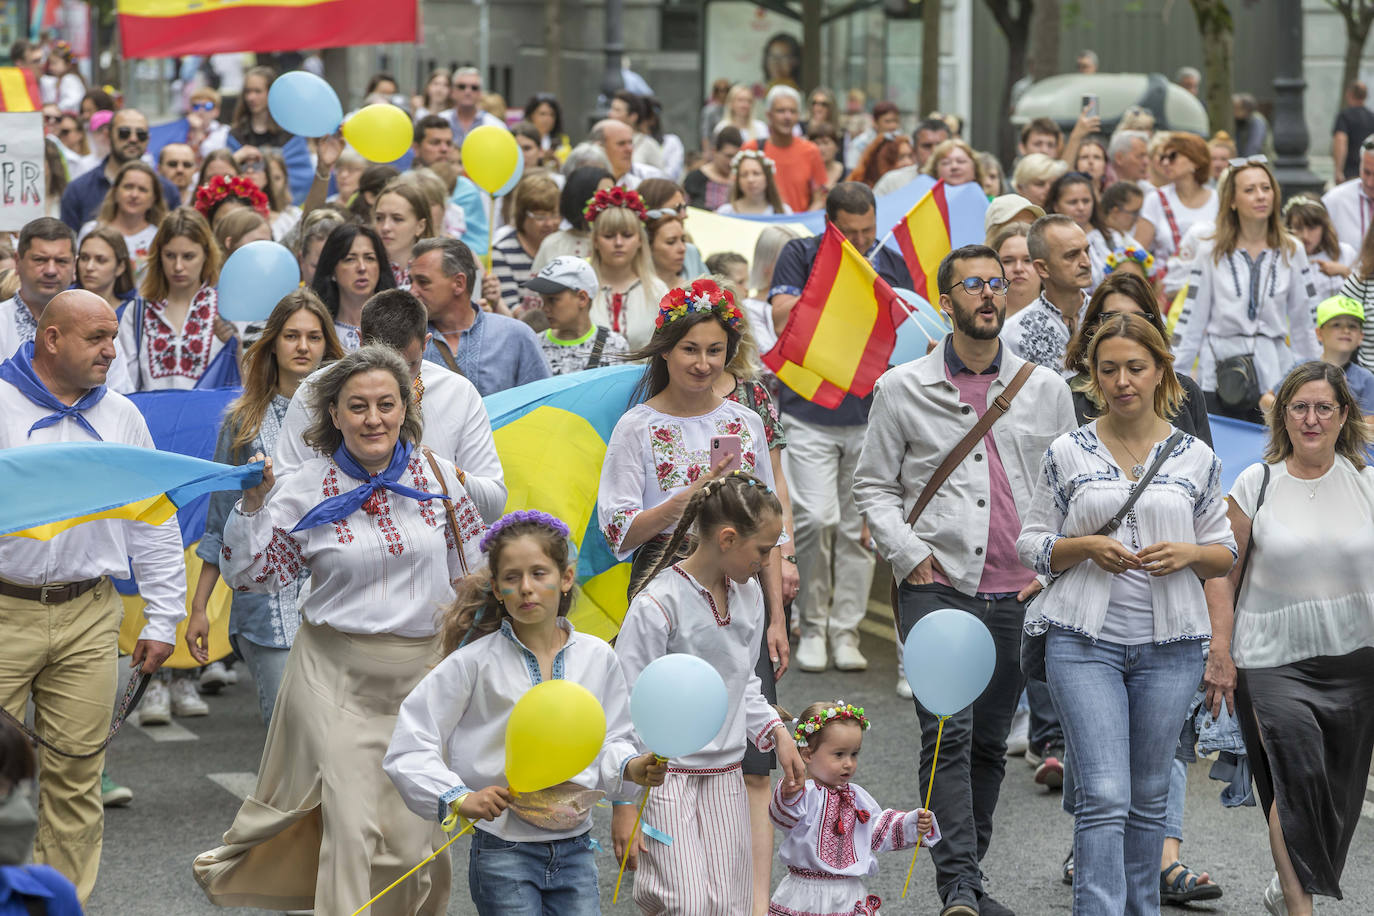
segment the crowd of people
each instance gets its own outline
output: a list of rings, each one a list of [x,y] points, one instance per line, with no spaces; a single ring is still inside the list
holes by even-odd
[[[273,70],[248,68],[231,116],[214,88],[191,90],[184,134],[149,157],[149,119],[82,83],[59,48],[39,57],[17,57],[45,70],[49,215],[26,224],[0,256],[0,448],[90,440],[153,447],[146,423],[125,393],[241,386],[218,428],[217,462],[264,462],[261,484],[212,497],[189,584],[176,523],[88,522],[47,541],[0,540],[0,616],[16,622],[0,652],[0,701],[18,719],[32,698],[40,749],[34,854],[88,897],[97,879],[104,805],[132,800],[95,755],[114,704],[118,599],[109,580],[135,570],[148,617],[131,662],[153,679],[137,713],[144,726],[211,712],[203,698],[250,671],[268,732],[256,785],[218,846],[195,858],[195,877],[213,903],[348,914],[438,847],[449,815],[476,822],[468,884],[478,912],[599,913],[590,821],[601,793],[612,799],[615,854],[629,853],[637,905],[650,913],[875,913],[880,902],[863,888],[880,851],[929,844],[942,916],[999,916],[1012,910],[988,894],[982,868],[1009,759],[1023,756],[1074,818],[1074,840],[1061,869],[1077,914],[1133,913],[1222,896],[1220,883],[1180,857],[1187,767],[1198,751],[1229,753],[1236,775],[1223,803],[1261,806],[1276,867],[1263,899],[1271,914],[1310,914],[1314,895],[1335,895],[1363,800],[1374,730],[1358,713],[1374,695],[1374,592],[1358,559],[1374,517],[1374,478],[1365,466],[1374,395],[1374,144],[1348,109],[1339,123],[1352,166],[1323,198],[1284,199],[1268,158],[1231,140],[1157,129],[1148,110],[1128,109],[1105,135],[1100,114],[1025,123],[1014,162],[971,148],[957,117],[933,113],[909,132],[892,102],[843,113],[833,91],[718,85],[689,144],[668,131],[654,97],[621,89],[583,139],[573,143],[556,95],[535,94],[514,119],[473,68],[434,71],[412,100],[413,148],[396,164],[368,163],[337,136],[307,139],[284,132],[267,110]],[[951,327],[925,356],[888,370],[871,394],[824,408],[784,386],[759,363],[801,300],[822,241],[770,224],[750,251],[701,253],[691,208],[742,217],[819,210],[892,288],[912,289],[912,267],[881,238],[876,201],[923,176],[986,193],[985,239],[948,252],[931,293]],[[574,532],[540,508],[513,513],[483,397],[550,377],[629,362],[645,370],[607,445],[596,518],[615,559],[632,564],[627,613],[614,648],[569,624],[577,567]],[[868,607],[877,555],[890,567],[897,641],[931,610],[954,607],[979,617],[997,645],[993,678],[974,705],[943,721],[915,702],[921,745],[908,810],[884,808],[852,781],[867,717],[861,706],[825,698],[793,720],[778,709],[776,683],[788,669],[865,671],[858,630]],[[535,803],[505,786],[504,721],[529,686],[551,678],[577,681],[604,706],[608,731],[597,762]],[[730,696],[726,724],[709,746],[665,764],[633,732],[627,701],[638,672],[666,652],[700,656],[722,674]],[[219,314],[219,270],[240,245],[271,238],[295,253],[301,281],[261,322],[231,322]],[[524,176],[495,202],[463,173],[462,140],[487,124],[509,128],[523,156]],[[1265,423],[1267,450],[1225,493],[1208,415]],[[452,888],[444,855],[373,905],[374,912],[443,913]],[[18,806],[35,783],[33,761],[8,731],[0,735],[0,786]],[[232,587],[230,664],[210,659],[208,605],[220,580]],[[201,668],[163,669],[188,606],[184,640]],[[374,75],[366,102],[400,100],[396,78]],[[635,801],[652,786],[644,816],[673,842],[635,832]],[[776,828],[788,877],[770,888]],[[913,806],[935,767],[930,811]],[[1236,108],[1248,146],[1256,114]]]

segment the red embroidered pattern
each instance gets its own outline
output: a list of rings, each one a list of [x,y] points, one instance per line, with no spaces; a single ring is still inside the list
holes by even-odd
[[[851,805],[844,805],[838,792],[826,791],[820,827],[817,832],[817,855],[820,861],[837,870],[841,870],[854,864],[858,859],[853,846],[853,828],[855,820],[855,808]]]
[[[423,492],[438,492],[432,489],[418,457],[412,457],[408,465],[408,469],[411,475],[414,487]],[[432,528],[437,527],[438,523],[433,504],[435,500],[424,500],[417,503],[421,517],[426,524]],[[451,538],[448,538],[449,546],[452,547]]]
[[[394,556],[400,557],[404,551],[404,547],[400,533],[391,515],[391,508],[385,490],[381,490],[374,493],[372,498],[377,500],[377,510],[375,516],[377,526],[381,533],[388,550]]]
[[[331,465],[327,470],[322,483],[322,493],[325,498],[336,496],[340,493],[338,482],[338,472],[337,467]],[[354,538],[346,519],[334,522],[334,528],[338,544],[350,544]]]
[[[214,326],[217,315],[217,291],[209,286],[200,288],[193,299],[187,313],[184,325],[180,332],[170,327],[162,313],[167,304],[161,301],[149,302],[144,310],[142,335],[147,346],[147,366],[150,377],[155,379],[176,376],[198,380],[208,366],[215,338]]]
[[[872,834],[870,846],[874,851],[878,851],[882,846],[888,830],[894,828],[892,849],[900,849],[905,846],[904,837],[904,820],[908,812],[888,809],[881,814]]]
[[[454,509],[459,528],[459,535],[464,542],[480,538],[484,531],[485,527],[480,515],[469,497],[465,494],[456,498]]]
[[[727,588],[727,605],[723,615],[718,609],[713,596],[709,591],[701,587],[684,571],[674,564],[671,569],[679,575],[691,586],[696,589],[709,605],[716,622],[717,626],[721,627],[730,625],[730,617],[728,605],[728,584]]]
[[[878,895],[868,894],[864,899],[856,901],[852,910],[847,910],[841,913],[821,913],[815,910],[797,910],[781,904],[770,902],[768,912],[769,916],[878,916],[881,903],[881,899]]]
[[[223,559],[228,560],[232,559],[232,550],[228,545],[224,545],[221,551]]]
[[[291,535],[282,529],[274,527],[271,539],[263,552],[254,555],[253,564],[263,570],[253,580],[260,583],[274,577],[279,584],[285,586],[296,580],[302,567],[302,557],[299,545]]]

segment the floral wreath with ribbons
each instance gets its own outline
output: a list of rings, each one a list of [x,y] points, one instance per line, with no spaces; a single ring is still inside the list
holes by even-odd
[[[836,721],[849,720],[857,722],[862,730],[867,730],[871,724],[867,718],[863,707],[855,707],[842,701],[828,707],[820,713],[803,721],[799,721],[793,732],[793,736],[799,749],[808,746],[809,738],[819,732],[823,727]]]
[[[615,186],[609,189],[597,191],[584,207],[583,216],[590,225],[604,211],[611,208],[624,208],[635,212],[641,222],[647,222],[648,218],[645,206],[641,197],[636,191]]]
[[[195,193],[194,208],[208,220],[211,214],[220,204],[229,199],[237,199],[249,206],[265,219],[269,216],[267,195],[250,179],[242,176],[217,175],[199,187]]]
[[[737,171],[741,163],[746,159],[755,159],[769,175],[776,175],[775,162],[762,151],[757,149],[741,149],[731,158],[731,171]]]
[[[532,523],[549,530],[563,538],[567,538],[571,535],[568,525],[556,516],[537,510],[520,510],[508,513],[492,524],[482,538],[479,545],[482,552],[488,552],[491,544],[506,528],[519,523]]]
[[[659,313],[655,322],[655,328],[660,329],[674,321],[695,313],[713,313],[731,329],[742,333],[743,315],[734,300],[733,294],[707,277],[693,281],[687,288],[678,287],[671,290],[659,301]]]
[[[1116,268],[1128,260],[1133,260],[1140,264],[1147,275],[1151,272],[1155,262],[1153,255],[1142,247],[1135,245],[1129,245],[1122,248],[1115,249],[1106,256],[1104,273],[1109,274]]]

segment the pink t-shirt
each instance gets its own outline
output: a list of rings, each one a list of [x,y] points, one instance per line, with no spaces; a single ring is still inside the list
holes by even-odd
[[[983,557],[983,570],[977,592],[991,594],[1018,592],[1030,582],[1034,573],[1020,562],[1016,549],[1016,541],[1022,527],[1007,476],[990,429],[982,440],[986,448],[990,488],[990,518],[987,544]],[[971,406],[980,419],[987,409],[990,384],[998,377],[996,373],[975,375],[962,371],[951,374],[946,363],[946,375],[959,391],[961,401]],[[951,585],[947,578],[936,572],[933,580],[945,585]]]

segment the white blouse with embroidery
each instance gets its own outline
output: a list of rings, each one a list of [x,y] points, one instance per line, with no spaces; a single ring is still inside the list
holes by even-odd
[[[764,753],[774,749],[773,730],[783,723],[765,698],[755,669],[765,621],[763,591],[755,578],[742,583],[728,582],[726,605],[718,608],[711,593],[677,564],[660,573],[632,601],[618,635],[615,647],[631,691],[641,672],[653,660],[670,653],[685,653],[704,659],[716,669],[726,686],[729,702],[724,724],[713,741],[696,753],[671,760],[673,766],[695,770],[721,770],[739,765],[747,740]]]
[[[733,401],[724,400],[715,410],[697,417],[676,417],[642,404],[626,412],[616,424],[607,447],[598,494],[598,521],[609,546],[619,560],[627,560],[634,551],[621,548],[624,536],[637,513],[658,506],[710,470],[710,438],[720,435],[739,435],[741,440],[740,469],[756,475],[772,489],[774,483],[765,430],[757,413]]]
[[[437,633],[439,613],[454,598],[453,582],[484,561],[478,543],[485,529],[481,517],[449,460],[436,455],[453,501],[462,546],[455,545],[443,506],[434,500],[418,501],[383,490],[347,519],[291,533],[299,521],[322,501],[364,483],[343,473],[331,458],[314,458],[303,463],[293,474],[277,481],[264,506],[252,514],[242,513],[240,500],[226,522],[220,567],[225,581],[236,590],[271,593],[293,584],[303,568],[311,570],[311,592],[299,609],[307,621],[349,633],[428,637]],[[422,492],[441,492],[427,460],[418,451],[412,456],[400,482]]]
[[[919,833],[917,808],[909,811],[882,808],[866,790],[853,783],[839,789],[808,779],[802,792],[789,800],[783,796],[783,780],[776,785],[769,808],[770,820],[785,834],[778,852],[780,860],[791,869],[833,876],[864,877],[876,874],[878,870],[877,852],[905,849],[918,845],[932,846],[942,838],[937,821],[930,835],[922,838]]]
[[[170,390],[192,390],[225,344],[215,333],[215,322],[218,317],[216,288],[204,286],[195,294],[180,329],[173,329],[164,317],[165,301],[135,300],[125,307],[119,325],[116,351],[120,356],[129,355],[135,357],[125,362],[130,391]]]

